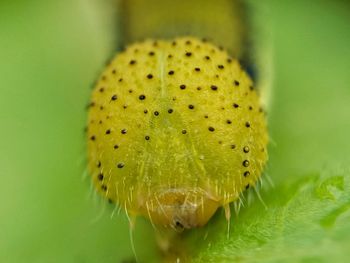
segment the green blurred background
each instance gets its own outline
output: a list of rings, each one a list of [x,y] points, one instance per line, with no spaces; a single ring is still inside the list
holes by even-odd
[[[0,177],[0,262],[119,262],[133,258],[129,238],[128,221],[122,213],[111,218],[113,208],[94,195],[88,179],[83,180],[85,150],[83,129],[86,117],[85,106],[88,100],[91,86],[113,51],[117,33],[113,27],[115,14],[102,0],[18,1],[0,1]],[[272,107],[269,113],[269,125],[271,134],[270,159],[267,172],[274,182],[276,190],[263,192],[263,198],[273,206],[274,195],[284,193],[278,190],[311,175],[327,173],[341,176],[346,180],[343,189],[347,190],[350,166],[350,4],[345,1],[279,1],[267,0],[264,12],[271,22],[275,76]],[[350,248],[350,204],[350,196],[348,191],[342,200],[345,205],[339,213],[342,233],[319,230],[316,239],[331,238],[331,250],[336,253],[334,262],[342,262]],[[136,250],[143,262],[151,262],[153,257],[154,241],[150,227],[140,219],[135,232]],[[323,247],[318,259],[316,250],[313,258],[308,257],[305,250],[297,259],[303,262],[319,262],[325,252]],[[272,262],[294,262],[287,258],[267,259]],[[202,252],[203,262],[210,261],[205,253],[215,253],[210,250]],[[296,241],[302,248],[305,244],[304,238]],[[224,245],[215,252],[226,254]],[[240,261],[253,262],[253,257]],[[256,204],[251,210],[260,209]]]

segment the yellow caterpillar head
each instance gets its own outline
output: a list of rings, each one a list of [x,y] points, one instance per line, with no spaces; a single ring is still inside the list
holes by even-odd
[[[92,94],[88,119],[88,165],[96,188],[107,198],[117,203],[133,215],[142,215],[150,219],[153,223],[176,228],[190,228],[204,225],[220,206],[224,206],[237,199],[246,188],[254,185],[261,174],[267,159],[266,147],[268,140],[265,117],[260,105],[259,98],[248,75],[242,70],[237,60],[230,58],[226,52],[209,43],[189,37],[166,41],[161,40],[155,41],[150,40],[132,45],[124,52],[117,55],[103,73]]]

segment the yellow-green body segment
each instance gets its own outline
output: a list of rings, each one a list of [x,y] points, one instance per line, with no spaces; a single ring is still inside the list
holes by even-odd
[[[261,107],[258,95],[250,78],[241,68],[238,61],[230,57],[226,52],[207,42],[190,37],[185,37],[167,41],[159,40],[149,40],[131,45],[123,52],[117,55],[104,71],[92,94],[88,117],[88,166],[97,190],[104,196],[124,208],[131,215],[141,215],[149,218],[152,223],[175,228],[190,228],[204,225],[218,208],[238,199],[242,192],[250,186],[254,186],[261,174],[268,157],[266,149],[268,138],[265,115]]]

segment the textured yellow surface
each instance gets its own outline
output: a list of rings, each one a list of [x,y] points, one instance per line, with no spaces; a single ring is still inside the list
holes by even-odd
[[[189,37],[168,41],[156,41],[150,40],[129,46],[126,51],[117,55],[107,67],[93,91],[89,111],[87,136],[88,144],[88,166],[97,190],[113,202],[117,203],[132,215],[144,215],[152,221],[166,226],[191,228],[205,224],[219,206],[223,206],[237,199],[246,188],[253,186],[261,175],[267,156],[266,148],[268,139],[265,116],[252,82],[236,60],[230,58],[226,52],[209,43]]]

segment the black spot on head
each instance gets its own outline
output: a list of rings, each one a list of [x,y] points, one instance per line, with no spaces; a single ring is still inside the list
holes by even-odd
[[[117,164],[117,168],[121,168],[120,169],[124,167],[125,165],[125,164],[121,162]]]
[[[204,115],[204,119],[205,117],[207,120],[208,116],[209,115]]]
[[[153,77],[153,75],[152,74],[148,74],[147,77],[148,79],[152,79]]]
[[[208,56],[203,57],[207,60],[210,60],[210,57]]]
[[[201,89],[200,85],[198,88],[197,86],[197,90],[200,91]]]
[[[234,80],[234,84],[235,86],[239,86],[240,84],[240,82],[236,80]]]
[[[180,84],[180,89],[184,90],[185,88],[186,90],[186,85],[182,84],[181,86]]]
[[[226,120],[227,125],[228,124],[231,124],[232,122],[232,121],[228,119],[229,120]]]
[[[129,64],[132,65],[136,64],[136,60],[130,60]]]
[[[122,82],[123,80],[123,78],[121,78],[117,81]]]
[[[211,89],[214,91],[215,91],[219,88],[215,85],[211,85]]]
[[[109,130],[108,128],[105,133],[108,134],[112,133],[111,132],[110,128]]]
[[[144,113],[147,114],[148,112],[147,108],[146,110],[145,108]]]
[[[119,145],[114,145],[113,147],[114,149],[118,149],[119,147]]]
[[[107,186],[106,185],[102,185],[101,188],[103,191],[107,191]]]
[[[251,106],[248,107],[249,110],[253,110],[253,107]]]
[[[220,69],[224,69],[224,67],[225,66],[221,65],[216,66]]]
[[[145,100],[146,96],[142,94],[139,96],[139,100]]]
[[[132,93],[134,91],[131,89],[130,88],[129,93]]]
[[[121,132],[121,134],[126,134],[127,133],[127,129],[122,129]]]
[[[168,75],[174,75],[175,72],[172,70],[171,69],[168,73]]]
[[[147,54],[150,56],[154,56],[156,54],[152,51],[151,51]]]
[[[171,114],[173,111],[173,109],[168,109],[168,113]]]
[[[249,122],[246,122],[245,125],[245,127],[250,128],[248,127],[252,127],[251,126]]]
[[[104,91],[104,87],[101,87],[99,90],[99,92],[103,93]]]
[[[191,45],[191,41],[189,40],[188,40],[184,43],[187,45]]]
[[[99,173],[98,176],[97,176],[99,181],[102,181],[104,177],[102,173]]]
[[[236,108],[240,107],[239,106],[237,103],[233,103],[233,107]]]
[[[115,101],[116,99],[117,101],[117,95],[115,93],[111,98],[111,100]]]
[[[154,115],[157,116],[159,115],[159,112],[158,111],[154,111]]]
[[[97,166],[99,169],[101,166],[101,161],[98,161]]]
[[[189,109],[194,109],[194,105],[191,104],[189,105],[188,106]]]
[[[96,139],[96,138],[93,134],[90,138],[91,141],[95,141]]]
[[[145,140],[150,140],[150,136],[146,135],[148,136],[145,136]]]
[[[251,150],[250,149],[248,146],[244,146],[243,149],[244,152],[247,153]]]
[[[187,52],[184,54],[188,57],[192,56],[192,53],[191,52]]]
[[[182,131],[182,134],[186,134],[187,132],[184,128]]]
[[[247,177],[251,174],[250,173],[249,171],[245,171],[243,175],[245,176],[243,177]]]
[[[231,147],[231,149],[235,149],[236,147],[236,145],[232,144]]]
[[[232,61],[231,57],[230,59],[229,57],[226,61],[228,62],[226,63],[231,63]]]
[[[244,167],[248,167],[250,164],[248,160],[244,160],[242,164]]]
[[[208,126],[208,130],[211,132],[214,132],[215,130],[215,128],[210,126],[209,128]]]
[[[123,108],[126,109],[127,107],[127,105],[123,105]]]
[[[197,68],[196,66],[195,71],[200,72],[201,70],[198,66]]]
[[[101,112],[104,108],[103,106],[100,106],[100,107]]]
[[[170,53],[168,56],[169,60],[170,59],[173,57]]]

